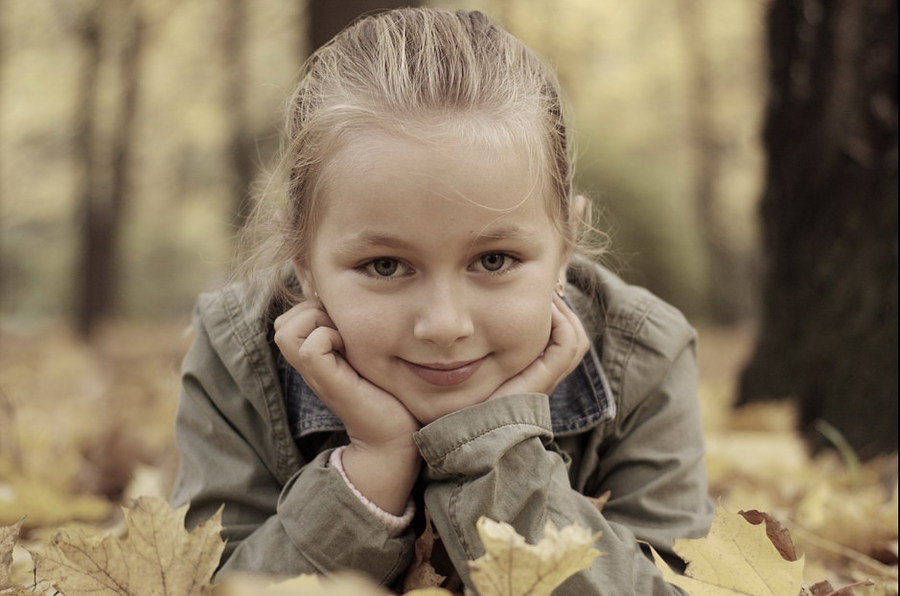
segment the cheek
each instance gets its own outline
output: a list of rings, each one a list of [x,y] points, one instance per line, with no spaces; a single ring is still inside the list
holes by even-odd
[[[522,298],[502,302],[495,305],[484,319],[486,327],[490,329],[494,340],[511,350],[529,356],[536,357],[546,345],[549,338],[551,326],[551,301],[549,296],[545,302],[538,293],[534,298],[528,299]]]
[[[332,300],[326,305],[327,311],[344,341],[346,354],[352,361],[355,355],[362,356],[388,349],[392,341],[391,331],[399,328],[398,309],[384,307],[376,300],[360,300],[348,295]]]

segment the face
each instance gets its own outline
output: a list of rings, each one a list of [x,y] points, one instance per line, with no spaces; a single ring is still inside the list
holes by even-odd
[[[344,340],[346,358],[360,375],[398,398],[421,423],[426,424],[450,412],[483,401],[504,382],[519,373],[541,354],[549,339],[552,293],[564,270],[566,256],[562,238],[548,215],[546,190],[538,184],[525,152],[512,145],[497,147],[419,142],[383,132],[359,134],[333,155],[324,173],[319,218],[308,256],[295,265],[305,290],[316,292]]]

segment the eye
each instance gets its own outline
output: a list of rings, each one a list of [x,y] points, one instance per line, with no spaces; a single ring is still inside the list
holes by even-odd
[[[400,263],[398,260],[391,258],[378,258],[368,262],[365,266],[365,270],[371,275],[378,277],[394,277],[400,269]]]
[[[485,254],[479,257],[475,265],[477,269],[490,273],[502,273],[510,269],[515,263],[515,259],[506,253],[495,252]]]

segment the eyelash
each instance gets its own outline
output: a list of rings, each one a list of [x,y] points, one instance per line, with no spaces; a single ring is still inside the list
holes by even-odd
[[[490,252],[481,255],[475,259],[474,263],[481,263],[486,257],[499,256],[503,257],[504,261],[500,269],[495,271],[486,270],[483,272],[492,275],[503,275],[515,269],[521,262],[521,261],[512,255],[505,252]]]
[[[400,268],[413,269],[400,260],[390,257],[379,257],[365,262],[357,268],[361,273],[373,279],[381,281],[393,281],[406,275],[380,275],[372,270],[378,261],[390,261],[397,264],[398,269]],[[505,259],[500,269],[496,271],[484,270],[480,272],[493,276],[499,276],[507,274],[521,264],[521,260],[510,254],[505,252],[489,252],[481,255],[474,259],[473,264],[480,263],[484,258],[494,256],[501,256]]]

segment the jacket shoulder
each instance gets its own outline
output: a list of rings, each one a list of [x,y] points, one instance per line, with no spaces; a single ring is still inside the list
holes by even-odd
[[[234,282],[217,289],[200,294],[195,307],[194,318],[194,327],[201,325],[211,332],[217,329],[237,336],[228,339],[236,339],[245,345],[261,335],[266,336],[269,319],[269,312],[271,305],[271,296],[267,295],[248,282]]]
[[[594,341],[612,392],[624,415],[654,394],[669,377],[678,381],[678,393],[691,393],[695,392],[696,366],[694,355],[696,332],[679,310],[644,288],[630,284],[600,265],[586,264],[576,270],[574,282],[581,292],[581,298],[586,304],[585,310],[589,313],[587,326],[593,330]]]
[[[630,284],[606,268],[598,264],[581,262],[575,269],[575,284],[580,291],[580,300],[583,304],[582,309],[588,311],[587,319],[597,335],[602,337],[604,345],[610,341],[636,343],[666,359],[673,359],[689,344],[695,342],[696,332],[679,310],[643,287]]]

